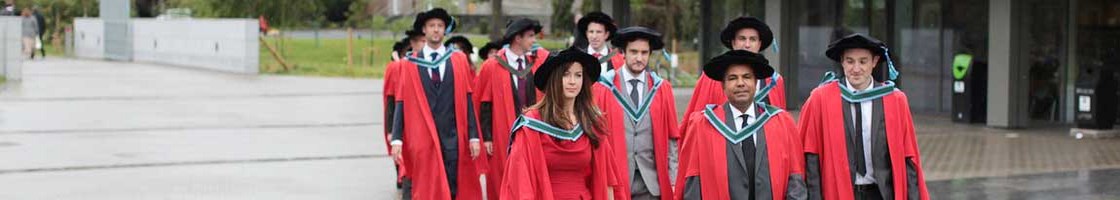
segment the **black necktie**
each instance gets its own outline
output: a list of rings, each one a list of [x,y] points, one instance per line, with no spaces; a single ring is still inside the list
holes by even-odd
[[[863,129],[862,120],[863,116],[862,109],[862,105],[859,103],[851,103],[855,109],[855,115],[854,119],[855,123],[855,133],[851,135],[852,143],[856,149],[856,153],[855,157],[856,161],[856,170],[859,175],[865,175],[867,170],[866,167],[866,159],[864,156],[864,145],[862,139]]]
[[[754,199],[755,195],[755,155],[757,150],[756,145],[754,140],[755,136],[753,135],[745,139],[742,143],[742,150],[744,154],[743,156],[746,163],[747,168],[748,172],[748,182],[750,194],[749,199]],[[748,128],[749,122],[750,117],[747,113],[740,116],[744,119],[740,130]]]
[[[637,79],[632,79],[628,82],[631,83],[631,89],[632,89],[629,96],[630,96],[631,102],[635,104],[640,104],[639,99],[640,99],[638,91],[638,85],[641,81]]]
[[[437,68],[432,68],[431,71],[432,79],[433,83],[437,86],[442,82],[442,80],[439,69],[440,66],[435,67]],[[434,52],[430,54],[430,58],[432,61],[436,61],[438,55],[439,54]]]

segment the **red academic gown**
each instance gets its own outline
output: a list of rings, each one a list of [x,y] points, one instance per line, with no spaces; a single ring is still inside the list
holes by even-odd
[[[538,66],[541,65],[551,54],[551,52],[544,48],[539,48],[531,54],[530,55],[531,58],[536,60],[540,63],[536,63],[534,64]],[[504,55],[504,52],[499,52],[502,53],[498,55]]]
[[[665,200],[672,199],[674,195],[669,178],[669,147],[670,139],[677,139],[681,137],[678,131],[674,99],[671,85],[666,79],[659,88],[652,101],[647,115],[650,115],[652,124],[652,133],[654,145],[654,161],[661,193],[661,198]],[[611,143],[614,148],[614,157],[621,179],[620,183],[622,190],[615,192],[624,193],[629,197],[630,193],[630,183],[632,179],[629,175],[628,154],[625,131],[625,123],[630,123],[620,102],[612,93],[610,88],[602,83],[596,83],[592,89],[596,105],[605,113],[603,117],[610,131],[607,141]],[[613,70],[606,73],[603,77],[610,77],[616,86],[622,86],[621,75],[616,74],[625,72]],[[646,73],[647,88],[654,88],[653,79],[651,73]],[[620,65],[619,69],[625,67]]]
[[[394,96],[394,89],[396,85],[394,82],[396,77],[394,76],[397,70],[397,61],[392,61],[387,64],[384,74],[383,89],[383,102],[386,105],[395,103],[395,99],[388,99]],[[384,134],[387,152],[392,151],[389,143],[391,139],[389,129],[391,127],[390,123],[392,123],[391,114],[385,118],[386,124],[385,126],[386,130]],[[391,113],[393,111],[386,110],[387,113]],[[388,109],[388,105],[384,108]]]
[[[701,188],[702,199],[711,200],[730,199],[728,188],[728,170],[726,162],[729,158],[726,153],[727,140],[708,120],[704,115],[703,109],[688,117],[685,122],[690,129],[685,130],[680,153],[680,166],[676,185],[677,199],[683,199],[683,195],[686,185],[686,180],[690,177],[699,177]],[[764,136],[768,161],[771,193],[775,199],[784,199],[790,175],[797,174],[804,175],[803,155],[799,141],[798,133],[791,115],[787,112],[779,112],[763,125]],[[713,108],[713,113],[723,121],[725,103]],[[717,122],[727,124],[721,120]]]
[[[397,86],[398,79],[397,74],[399,70],[399,62],[407,62],[405,57],[400,60],[391,62],[387,64],[384,76],[383,91],[383,100],[387,115],[385,118],[385,131],[384,136],[387,153],[391,153],[391,147],[390,142],[392,138],[390,130],[392,122],[393,112],[388,105],[395,104],[396,99],[395,90]],[[407,172],[401,164],[394,160],[394,164],[398,166],[397,170],[398,174],[397,181],[400,182]],[[393,96],[393,99],[388,98]]]
[[[517,135],[510,150],[507,166],[500,189],[501,193],[500,199],[507,200],[554,200],[553,193],[563,188],[553,188],[549,171],[549,164],[546,157],[545,150],[548,140],[554,140],[554,137],[528,127],[521,127],[513,132]],[[617,187],[619,181],[611,157],[611,144],[602,142],[598,148],[592,148],[590,144],[586,145],[587,150],[592,151],[591,170],[590,180],[587,186],[591,192],[592,199],[608,199],[607,188],[614,188],[613,199],[620,200],[629,199],[629,196],[619,192],[621,188]],[[524,117],[539,119],[539,111],[531,110],[526,113]],[[579,140],[589,140],[585,134]]]
[[[474,102],[476,108],[481,108],[482,102],[490,103],[492,116],[479,116],[480,118],[489,117],[493,144],[493,153],[489,158],[488,168],[485,172],[487,176],[487,193],[489,199],[499,199],[499,193],[498,189],[501,184],[502,176],[508,152],[510,131],[514,122],[523,111],[515,110],[515,98],[513,94],[513,84],[511,80],[511,73],[495,59],[506,59],[505,53],[506,49],[500,49],[498,53],[498,57],[487,59],[482,65],[480,72],[474,81]],[[529,63],[533,63],[530,70],[535,73],[536,69],[542,64],[550,53],[542,48],[528,57]],[[540,99],[542,94],[537,90],[535,99]],[[536,102],[529,102],[526,108]],[[535,87],[530,85],[532,89],[536,91]]]
[[[406,56],[396,61],[390,61],[387,65],[384,73],[383,86],[383,101],[387,104],[395,103],[396,99],[400,99],[396,95],[395,89],[396,90],[400,81],[399,74],[398,76],[400,66],[402,62],[409,62]],[[391,151],[391,147],[389,144],[391,140],[391,133],[387,131],[385,133],[387,152]],[[388,131],[391,126],[392,120],[390,115],[385,118],[385,126]],[[387,99],[394,96],[393,100]],[[392,112],[390,109],[385,112]],[[407,55],[410,56],[415,56],[415,52],[414,55]]]
[[[838,81],[834,81],[818,87],[812,91],[810,97],[802,107],[799,124],[799,128],[804,138],[804,153],[820,155],[820,190],[824,199],[853,200],[853,181],[850,175],[850,169],[846,147],[843,111],[841,109],[845,108]],[[906,159],[912,159],[917,175],[920,199],[929,199],[920,162],[919,151],[911,114],[906,95],[898,89],[894,92],[882,97],[883,111],[875,112],[883,112],[886,128],[886,135],[889,151],[893,183],[894,199],[907,199],[907,180]],[[879,188],[883,190],[891,188]]]
[[[723,91],[722,82],[717,81],[709,78],[705,75],[701,74],[698,79],[689,103],[686,109],[685,116],[690,116],[692,113],[703,110],[705,106],[711,104],[720,105],[724,104],[727,100],[726,96]],[[769,101],[766,103],[782,109],[786,109],[785,83],[783,77],[777,76],[777,84],[773,87],[768,95]],[[760,88],[772,82],[770,77],[761,82]]]
[[[412,196],[415,199],[451,200],[451,198],[443,165],[443,156],[440,150],[440,144],[438,135],[423,85],[419,77],[419,67],[414,63],[406,61],[399,63],[399,70],[397,75],[401,78],[395,93],[399,101],[403,102],[402,109],[404,116],[403,159],[408,172],[408,176],[413,181]],[[459,142],[459,152],[457,186],[458,200],[468,200],[481,199],[481,187],[478,180],[479,172],[477,164],[486,163],[485,156],[472,160],[470,156],[467,115],[467,106],[472,106],[466,101],[468,96],[472,91],[469,79],[470,67],[465,54],[456,51],[452,53],[450,60],[452,67],[446,70],[453,70],[455,81],[454,87],[456,126]]]

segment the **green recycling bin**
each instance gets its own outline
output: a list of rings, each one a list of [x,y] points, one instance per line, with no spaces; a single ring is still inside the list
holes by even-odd
[[[987,63],[968,54],[956,54],[954,58],[951,68],[953,76],[953,80],[951,88],[952,92],[952,121],[959,123],[986,123],[987,95]]]

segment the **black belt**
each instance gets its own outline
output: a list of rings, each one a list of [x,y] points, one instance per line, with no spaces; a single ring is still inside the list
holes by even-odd
[[[877,185],[875,184],[868,184],[864,185],[854,185],[854,190],[857,191],[877,191],[878,189]]]

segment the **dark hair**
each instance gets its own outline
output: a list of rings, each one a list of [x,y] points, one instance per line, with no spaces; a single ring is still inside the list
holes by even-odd
[[[567,129],[573,128],[576,122],[571,122],[562,109],[563,93],[563,80],[564,72],[571,68],[576,62],[572,62],[559,67],[558,71],[551,73],[547,80],[553,84],[548,84],[543,92],[545,94],[542,100],[528,109],[537,109],[541,115],[541,120],[551,125]],[[577,121],[581,126],[593,146],[597,148],[601,137],[607,134],[602,128],[603,124],[599,120],[602,114],[592,102],[591,86],[594,84],[594,80],[584,78],[579,94],[576,96],[573,107]]]
[[[474,47],[472,43],[465,37],[461,35],[451,36],[447,41],[444,42],[444,46],[450,46],[451,44],[455,44],[459,45],[462,49],[458,49],[469,56],[470,55],[474,53],[473,49]]]
[[[652,40],[645,38],[634,38],[622,43],[618,46],[615,47],[619,48],[619,52],[625,53],[630,43],[640,40],[646,41],[646,42],[650,44],[650,50],[651,54],[656,50],[652,48],[653,44]],[[651,55],[651,58],[652,60],[652,56]]]
[[[518,38],[522,37],[526,33],[530,32],[531,31],[535,34],[541,34],[541,31],[532,29],[526,29],[517,32],[511,37],[506,41],[505,40],[504,44],[508,44],[512,45],[512,42]],[[533,36],[536,37],[540,37],[538,36]]]

